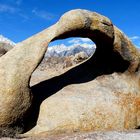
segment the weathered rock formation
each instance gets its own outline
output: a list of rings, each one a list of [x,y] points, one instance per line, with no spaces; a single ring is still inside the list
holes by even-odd
[[[126,36],[116,27],[112,23],[109,19],[99,14],[85,10],[78,9],[70,11],[64,14],[56,24],[28,39],[18,44],[10,51],[0,58],[0,127],[12,127],[16,126],[23,127],[24,125],[24,130],[27,131],[32,128],[27,134],[37,134],[45,131],[48,133],[73,132],[78,131],[103,130],[110,130],[117,129],[119,130],[137,128],[140,123],[140,95],[139,72],[140,57],[139,53]],[[40,63],[47,49],[48,44],[52,41],[59,39],[67,38],[68,37],[87,37],[94,41],[97,47],[96,51],[93,56],[83,63],[71,69],[56,77],[47,80],[30,87],[29,84],[32,73]]]
[[[13,46],[7,43],[0,42],[0,57],[5,54],[10,50],[14,47]]]

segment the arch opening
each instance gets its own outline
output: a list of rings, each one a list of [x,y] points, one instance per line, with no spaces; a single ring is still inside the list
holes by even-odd
[[[97,77],[103,75],[111,74],[114,72],[124,72],[129,66],[129,62],[123,59],[119,53],[118,52],[114,52],[112,48],[113,48],[112,44],[111,44],[107,41],[108,42],[100,41],[102,42],[97,41],[96,44],[96,50],[92,56],[88,59],[82,63],[75,67],[69,70],[64,73],[49,79],[41,82],[32,86],[31,89],[34,98],[33,99],[32,110],[34,110],[30,112],[33,112],[29,115],[27,121],[25,118],[25,132],[29,130],[35,126],[38,118],[39,113],[39,109],[42,102],[49,97],[65,87],[66,86],[72,84],[76,84],[88,82],[95,79]],[[30,124],[29,122],[30,119]]]
[[[72,37],[79,37],[88,38],[92,40],[96,45],[96,50],[94,54],[86,61],[78,65],[59,75],[43,81],[37,84],[32,86],[31,89],[33,96],[32,110],[33,110],[30,116],[27,121],[27,127],[26,131],[27,131],[35,126],[38,118],[40,106],[43,101],[54,94],[55,94],[62,89],[67,86],[71,84],[76,84],[85,83],[93,80],[99,76],[104,75],[111,74],[115,72],[123,72],[127,70],[130,64],[129,62],[123,59],[119,52],[114,50],[114,28],[111,22],[106,19],[105,21],[99,20],[96,21],[96,15],[95,17],[95,22],[90,20],[90,17],[85,19],[86,22],[84,22],[84,27],[82,26],[83,24],[74,24],[73,26],[73,21],[78,23],[78,18],[75,19],[71,18],[68,23],[67,21],[67,17],[65,20],[65,17],[61,17],[59,21],[56,25],[54,25],[55,30],[54,35],[49,41],[49,43],[55,41],[55,40],[64,39]],[[96,26],[92,26],[92,21],[95,25]],[[30,125],[28,121],[28,120],[30,120]]]
[[[38,67],[34,72],[31,79],[30,84],[31,86],[36,84],[40,82],[41,81],[51,78],[58,75],[62,73],[71,67],[72,67],[86,60],[93,55],[96,49],[96,45],[93,42],[93,41],[88,38],[72,37],[70,38],[62,39],[54,41],[52,41],[49,45],[47,50],[42,61]]]

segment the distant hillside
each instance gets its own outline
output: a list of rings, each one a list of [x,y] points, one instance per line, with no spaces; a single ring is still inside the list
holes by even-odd
[[[15,43],[9,39],[5,37],[2,35],[0,35],[0,43],[4,43],[8,44],[12,46],[15,46],[17,44]]]
[[[0,35],[0,56],[4,55],[6,53],[10,50],[15,46],[15,43],[10,40],[2,35]]]
[[[34,72],[32,75],[31,81],[31,85],[33,85],[46,79],[48,79],[57,75],[58,73],[61,74],[66,70],[73,66],[75,66],[75,65],[80,63],[86,60],[89,56],[84,52],[79,52],[81,53],[78,53],[74,55],[62,57],[57,57],[53,56],[51,57],[47,57],[44,59],[43,60],[36,70]]]

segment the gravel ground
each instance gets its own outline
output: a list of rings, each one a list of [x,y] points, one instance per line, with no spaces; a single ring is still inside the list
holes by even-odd
[[[95,132],[81,133],[67,134],[69,135],[64,134],[64,135],[46,136],[45,135],[44,133],[43,136],[39,136],[26,138],[22,138],[21,140],[140,140],[140,130],[135,130],[133,131],[117,131],[101,132]],[[12,138],[1,138],[1,140],[16,140],[18,139]]]

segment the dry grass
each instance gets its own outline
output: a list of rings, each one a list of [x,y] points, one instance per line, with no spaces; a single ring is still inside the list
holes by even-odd
[[[0,138],[5,137],[16,138],[17,134],[19,134],[23,132],[23,129],[19,127],[0,127]]]

